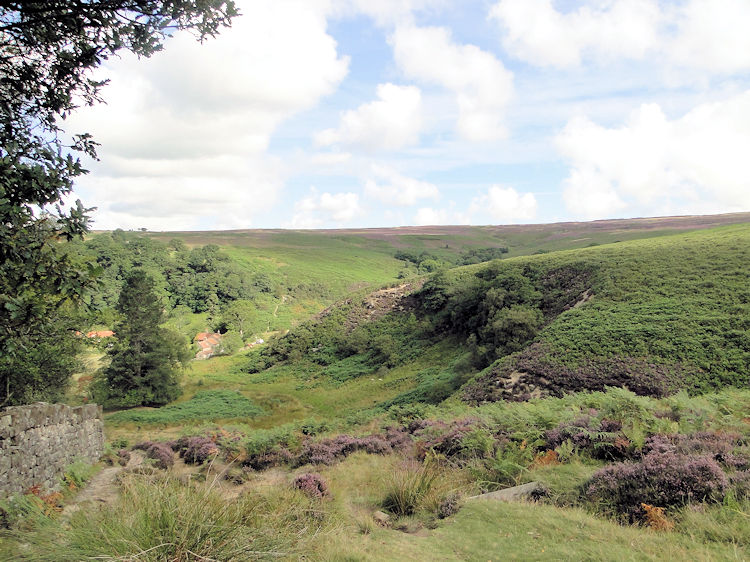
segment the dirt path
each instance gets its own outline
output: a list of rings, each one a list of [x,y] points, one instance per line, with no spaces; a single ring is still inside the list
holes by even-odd
[[[61,515],[62,522],[67,522],[72,515],[87,504],[100,505],[113,503],[118,495],[118,488],[116,483],[116,479],[119,473],[126,468],[131,468],[140,465],[143,461],[143,454],[139,451],[131,451],[131,456],[125,468],[118,465],[105,468],[96,474],[89,482],[70,502],[65,505]]]

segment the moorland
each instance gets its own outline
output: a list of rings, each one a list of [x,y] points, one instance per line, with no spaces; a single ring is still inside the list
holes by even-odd
[[[744,560],[750,555],[750,333],[750,214],[518,226],[434,227],[324,231],[98,232],[70,245],[71,259],[98,263],[100,281],[79,324],[81,333],[110,331],[122,319],[116,305],[130,272],[145,271],[163,308],[164,327],[191,343],[199,333],[219,333],[221,342],[208,360],[183,360],[177,398],[161,406],[129,407],[119,396],[97,394],[97,384],[111,359],[112,337],[79,338],[76,372],[61,399],[73,405],[103,397],[107,449],[101,465],[69,469],[66,494],[40,499],[39,495],[4,503],[0,557],[23,560],[229,560],[276,559],[355,560],[634,559]],[[533,501],[493,501],[476,496],[534,482]]]

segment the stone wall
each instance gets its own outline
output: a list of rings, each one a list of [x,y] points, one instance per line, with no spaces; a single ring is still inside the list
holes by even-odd
[[[91,463],[96,462],[102,454],[104,442],[103,426],[100,407],[93,404],[76,407],[59,404],[36,403],[31,405],[11,407],[0,410],[0,496],[18,492],[24,492],[36,484],[47,490],[55,490],[66,466],[79,458]]]

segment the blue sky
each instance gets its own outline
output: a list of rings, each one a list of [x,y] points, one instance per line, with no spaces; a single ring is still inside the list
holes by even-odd
[[[70,131],[91,131],[101,144],[100,162],[86,162],[92,172],[78,183],[74,196],[96,207],[94,228],[202,229],[375,227],[426,224],[499,224],[744,211],[750,210],[750,4],[745,0],[594,0],[577,2],[545,0],[454,1],[450,0],[255,0],[238,2],[243,15],[218,38],[199,45],[187,33],[169,40],[164,51],[145,61],[126,56],[108,62],[100,75],[111,80],[104,93],[107,104],[80,110],[67,124]]]

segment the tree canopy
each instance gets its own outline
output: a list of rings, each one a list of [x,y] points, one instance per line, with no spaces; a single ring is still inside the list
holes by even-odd
[[[92,79],[92,70],[122,50],[146,57],[163,48],[164,41],[176,30],[192,30],[199,40],[216,35],[238,13],[232,0],[25,0],[0,2],[0,355],[22,361],[29,350],[27,343],[49,331],[49,319],[57,316],[57,310],[66,302],[77,301],[92,284],[98,267],[77,260],[61,250],[59,242],[80,237],[87,229],[89,210],[79,201],[66,209],[62,199],[71,192],[75,178],[86,172],[78,156],[96,157],[96,144],[89,133],[64,131],[63,121],[77,106],[98,104],[105,82]],[[9,402],[14,390],[6,384],[0,404]]]

